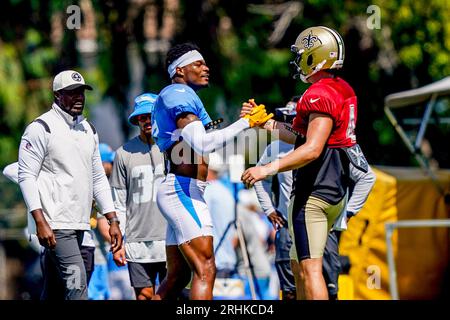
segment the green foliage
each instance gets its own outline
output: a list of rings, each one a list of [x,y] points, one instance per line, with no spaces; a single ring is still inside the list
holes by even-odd
[[[419,44],[414,44],[412,45],[403,47],[399,52],[399,56],[402,61],[408,68],[413,69],[417,67],[418,65],[422,63],[423,59],[422,52],[421,48]]]
[[[383,20],[392,30],[392,36],[396,48],[399,53],[399,57],[402,64],[415,72],[418,67],[423,63],[427,64],[428,75],[416,74],[420,79],[423,75],[425,79],[429,76],[436,81],[450,74],[450,19],[450,6],[448,1],[444,0],[418,1],[404,0],[402,1],[389,1],[390,4],[387,10],[382,11],[384,15]],[[383,7],[388,1],[378,1],[379,5]]]
[[[225,79],[225,87],[234,92],[231,101],[235,103],[245,101],[251,96],[256,93],[254,89],[264,84],[259,83],[271,78],[285,78],[289,76],[288,63],[291,56],[289,51],[275,49],[269,50],[255,54],[255,50],[249,50],[245,47],[241,57],[231,70],[227,71]],[[285,99],[281,94],[276,82],[272,82],[272,90],[265,93],[259,92],[261,101],[268,103],[277,103]],[[239,87],[239,90],[234,89]]]
[[[7,44],[0,44],[0,102],[2,107],[3,121],[7,120],[10,125],[15,127],[19,124],[22,117],[23,117],[25,105],[24,92],[24,78],[18,57],[14,46]]]
[[[388,120],[384,118],[385,119],[381,119],[374,121],[373,127],[377,133],[379,137],[379,141],[382,146],[384,146],[392,144],[397,137],[395,132]]]
[[[321,0],[303,1],[303,12],[289,23],[281,42],[269,46],[268,39],[279,16],[248,11],[250,1],[214,1],[214,8],[206,1],[199,3],[180,0],[179,28],[174,43],[190,39],[202,45],[202,49],[215,56],[211,70],[211,87],[199,93],[210,113],[216,112],[216,105],[224,102],[229,117],[236,115],[242,102],[252,97],[271,108],[282,105],[292,96],[303,93],[309,86],[290,78],[289,62],[293,57],[289,48],[301,30],[312,25],[325,25],[336,29],[347,39],[356,28],[373,42],[368,48],[363,45],[360,38],[354,36],[346,46],[349,50],[343,76],[356,88],[362,111],[358,118],[358,133],[363,143],[379,147],[391,147],[394,151],[401,143],[396,133],[386,119],[382,109],[384,96],[390,93],[410,88],[412,77],[419,86],[450,75],[450,7],[447,0],[414,1],[410,0],[339,0],[335,1]],[[93,84],[95,90],[87,94],[87,112],[102,100],[107,93],[122,105],[126,105],[129,82],[126,65],[126,45],[132,38],[138,42],[146,72],[143,85],[145,90],[157,91],[168,82],[164,65],[149,66],[143,51],[144,43],[142,35],[131,29],[126,14],[132,2],[91,0],[96,13],[99,52],[95,66],[81,67],[75,44],[77,38],[75,31],[65,30],[61,49],[51,42],[51,20],[56,12],[66,18],[66,6],[80,2],[65,0],[48,2],[35,0],[3,0],[0,15],[0,130],[1,166],[16,159],[19,140],[25,126],[48,108],[52,101],[51,82],[56,70],[62,66],[77,68],[84,74],[86,81]],[[377,5],[381,10],[381,30],[364,30],[368,5]],[[392,70],[387,70],[380,64],[378,54],[393,44]],[[396,163],[401,157],[368,151],[370,161]],[[219,31],[221,18],[228,18],[231,26],[225,31]],[[279,4],[280,1],[259,1],[255,3]],[[143,24],[139,20],[134,29]]]

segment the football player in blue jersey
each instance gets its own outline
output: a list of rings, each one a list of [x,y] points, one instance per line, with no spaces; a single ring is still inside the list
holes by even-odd
[[[274,115],[268,115],[262,105],[253,109],[248,103],[244,103],[241,112],[241,118],[224,129],[207,132],[205,128],[212,121],[196,92],[209,85],[209,69],[197,46],[190,43],[184,43],[172,47],[167,54],[166,62],[169,75],[172,83],[161,91],[155,103],[155,108],[152,118],[152,134],[160,150],[165,154],[167,175],[157,192],[157,203],[168,224],[166,237],[167,275],[157,291],[154,299],[175,299],[192,278],[190,299],[204,300],[211,299],[216,272],[213,249],[212,224],[211,216],[203,197],[208,169],[208,154],[217,148],[221,147],[244,130],[251,127],[263,124]]]

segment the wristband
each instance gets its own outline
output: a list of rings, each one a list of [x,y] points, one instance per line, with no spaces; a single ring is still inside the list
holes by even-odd
[[[109,219],[106,220],[108,220],[108,224],[110,225],[114,222],[117,222],[118,225],[120,225],[120,221],[118,217],[113,217]]]
[[[264,124],[263,128],[269,131],[273,131],[275,129],[275,125],[276,121],[272,119],[270,119]]]

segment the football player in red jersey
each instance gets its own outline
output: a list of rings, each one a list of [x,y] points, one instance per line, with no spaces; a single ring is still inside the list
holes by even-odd
[[[293,195],[290,206],[289,226],[293,242],[291,249],[291,258],[294,262],[293,270],[298,273],[297,294],[300,299],[328,299],[327,289],[322,273],[322,257],[328,233],[336,219],[345,207],[345,196],[350,183],[349,172],[350,162],[357,168],[364,172],[368,171],[368,165],[359,147],[356,143],[355,128],[357,116],[357,98],[351,86],[340,77],[335,76],[334,70],[341,68],[344,61],[344,44],[340,34],[329,28],[320,26],[309,28],[300,33],[291,49],[296,54],[295,63],[298,76],[305,82],[312,84],[297,103],[297,114],[292,126],[271,120],[267,121],[263,127],[270,131],[278,130],[280,138],[286,142],[295,144],[295,150],[284,157],[266,165],[247,169],[242,176],[242,181],[248,186],[280,171],[297,170],[294,174]],[[254,101],[249,101],[248,106],[255,107]]]

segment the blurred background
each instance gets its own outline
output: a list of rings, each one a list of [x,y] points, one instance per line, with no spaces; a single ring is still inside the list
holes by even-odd
[[[450,4],[448,0],[415,1],[411,0],[348,0],[272,1],[214,0],[92,0],[69,1],[3,0],[0,6],[0,168],[16,161],[19,142],[26,125],[50,107],[53,98],[51,85],[54,75],[65,69],[77,69],[95,89],[87,93],[86,114],[96,127],[101,141],[115,149],[136,133],[127,123],[126,119],[131,110],[133,98],[143,92],[159,92],[169,81],[165,65],[165,55],[173,44],[190,40],[199,46],[210,69],[210,88],[200,91],[200,96],[213,119],[224,118],[226,124],[237,119],[242,101],[252,98],[272,109],[283,106],[292,96],[302,94],[309,86],[292,79],[289,63],[293,58],[289,48],[303,29],[316,25],[324,25],[335,29],[344,37],[346,56],[341,75],[354,87],[359,100],[357,138],[369,162],[380,167],[418,167],[417,159],[402,141],[384,113],[385,97],[390,94],[420,87],[450,76]],[[29,270],[36,270],[36,251],[28,243],[23,231],[26,223],[25,209],[19,188],[2,176],[0,180],[0,299],[34,299],[40,291],[38,281]],[[443,94],[436,100],[433,116],[424,135],[426,160],[437,170],[450,167],[450,99]],[[430,285],[434,288],[429,295],[410,295],[414,287],[407,279],[400,283],[400,298],[433,298],[442,296],[448,286],[436,287],[441,280],[448,285],[449,247],[448,229],[429,231],[431,249],[438,242],[440,247],[436,264],[420,270],[410,270],[414,276],[439,270]],[[352,257],[350,251],[366,256],[373,243],[367,232],[373,224],[381,229],[378,240],[385,246],[384,222],[401,220],[398,213],[374,222],[386,209],[381,209],[355,221],[359,233],[346,240],[342,247],[355,266],[357,257]],[[388,269],[382,269],[384,295],[375,295],[358,288],[358,281],[364,284],[367,267],[364,261],[358,276],[347,270],[352,278],[349,297],[364,299],[378,298],[389,299]],[[425,190],[434,190],[428,176],[418,169],[416,181],[411,174],[388,169],[380,172],[394,178],[393,188],[401,188],[404,180],[409,189],[422,184]],[[410,120],[403,123],[414,138],[427,101],[420,101],[398,112],[398,117]],[[438,191],[421,212],[427,212],[422,218],[450,218],[448,208]],[[404,191],[403,198],[411,207],[403,216],[409,219],[421,194],[409,200],[410,191]],[[447,170],[438,171],[442,188],[448,191],[450,179]],[[414,252],[411,242],[401,241],[399,232],[394,235],[395,251],[401,243]],[[379,264],[386,264],[386,250],[381,250]],[[368,204],[387,203],[381,198],[369,199]],[[395,207],[400,201],[392,200]]]

